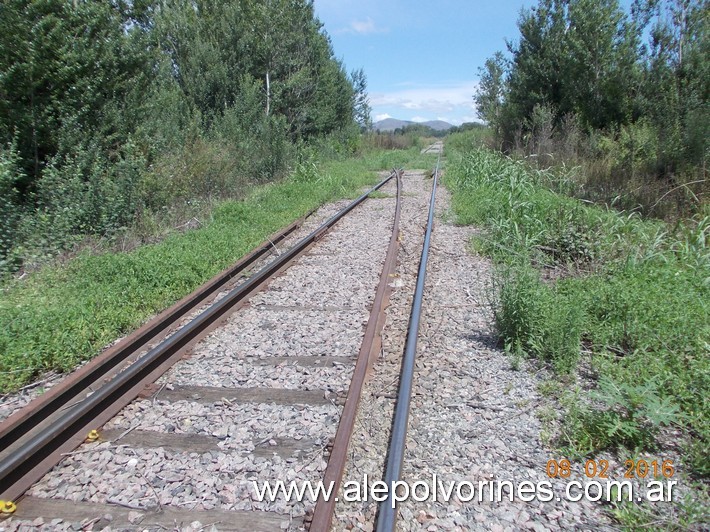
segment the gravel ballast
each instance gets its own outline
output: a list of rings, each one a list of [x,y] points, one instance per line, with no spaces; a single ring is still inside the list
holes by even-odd
[[[313,508],[313,501],[288,500],[280,493],[274,501],[258,501],[252,482],[319,480],[326,468],[330,442],[335,431],[376,288],[390,236],[395,204],[393,181],[384,188],[387,197],[368,200],[341,220],[307,253],[192,349],[191,355],[174,366],[157,381],[155,396],[136,400],[102,428],[103,433],[113,435],[111,440],[87,443],[69,455],[29,491],[28,497],[82,504],[100,504],[102,508],[164,513],[175,509],[195,512],[226,511],[280,516],[279,528],[303,529],[303,517]],[[55,515],[32,521],[12,518],[0,523],[0,528],[81,529],[86,523],[57,519]],[[349,202],[326,205],[288,241],[292,244]],[[233,390],[254,393],[254,398],[228,399]],[[102,528],[111,523],[99,515],[91,527]],[[296,393],[293,404],[287,404],[291,392]],[[191,451],[189,445],[200,445],[198,453]],[[206,393],[215,400],[200,399]],[[143,517],[134,515],[137,525]]]
[[[524,366],[515,370],[510,359],[497,345],[491,305],[492,267],[487,259],[471,254],[468,247],[474,228],[454,226],[449,208],[450,197],[443,186],[437,190],[435,226],[432,237],[416,363],[412,401],[402,479],[410,484],[425,482],[431,487],[434,474],[444,487],[465,481],[478,489],[479,482],[510,481],[516,487],[521,481],[550,482],[556,495],[564,494],[564,482],[549,479],[546,472],[547,461],[559,457],[543,444],[537,410],[545,401],[536,388],[547,376],[544,371],[531,371]],[[403,243],[398,282],[389,311],[383,356],[364,392],[344,481],[361,481],[366,474],[370,485],[382,478],[407,324],[432,180],[423,172],[406,174],[404,190],[406,198],[402,219]],[[420,502],[411,499],[399,504],[398,530],[532,530],[607,529],[614,528],[598,504],[581,501],[523,502],[516,496],[514,501],[465,500],[471,495],[465,483],[461,496]],[[371,500],[367,502],[340,502],[336,508],[335,530],[372,530],[378,504]],[[425,489],[421,484],[417,493],[421,499]],[[583,480],[576,476],[567,480]]]
[[[333,438],[383,263],[394,211],[394,183],[387,185],[381,198],[369,200],[341,221],[307,254],[193,348],[193,352],[159,379],[155,396],[136,400],[104,427],[118,438],[82,445],[31,490],[30,496],[78,503],[111,504],[131,511],[139,530],[140,512],[167,512],[175,509],[199,512],[267,511],[277,516],[274,529],[302,530],[313,505],[312,500],[257,502],[251,482],[319,480],[324,472]],[[431,486],[434,475],[444,488],[452,484],[479,487],[490,482],[550,483],[553,496],[550,501],[503,496],[501,500],[466,500],[469,490],[419,501],[410,498],[399,504],[397,530],[616,530],[603,503],[564,500],[566,483],[582,481],[583,461],[574,462],[574,474],[568,479],[549,479],[547,461],[565,458],[551,448],[540,418],[543,410],[560,412],[554,398],[538,392],[555,375],[526,361],[514,361],[498,346],[492,307],[494,296],[493,269],[489,260],[470,252],[470,239],[477,229],[454,225],[449,193],[441,185],[437,192],[435,224],[431,242],[402,480]],[[375,483],[383,477],[401,365],[433,180],[426,171],[407,171],[404,176],[398,262],[383,335],[381,354],[363,390],[343,481]],[[345,502],[341,485],[333,523],[333,530],[372,530],[377,511],[376,501]],[[0,528],[79,529],[87,523],[46,519],[34,522],[13,518],[0,523]],[[292,239],[300,238],[347,203],[324,206]],[[228,397],[230,391],[248,392],[266,388],[276,400],[237,401]],[[149,432],[174,439],[170,445],[152,446],[135,444]],[[207,400],[199,397],[202,389],[225,390],[225,396]],[[199,530],[210,521],[189,521],[177,528]],[[620,464],[614,463],[609,480],[622,480]],[[300,393],[301,400],[286,405],[282,397]],[[94,528],[111,527],[110,521],[98,516]],[[191,441],[203,446],[198,453],[186,448]],[[182,389],[194,390],[183,397],[169,398]]]

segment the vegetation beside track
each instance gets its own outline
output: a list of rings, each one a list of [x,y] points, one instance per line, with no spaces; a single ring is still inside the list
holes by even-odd
[[[448,165],[445,181],[453,194],[453,209],[460,224],[476,224],[486,229],[473,243],[476,250],[493,258],[496,264],[495,316],[500,337],[515,366],[524,358],[538,358],[553,367],[559,377],[541,390],[560,398],[565,411],[555,444],[569,457],[593,456],[598,450],[615,449],[631,457],[641,451],[656,451],[675,437],[686,469],[696,477],[709,477],[710,409],[706,399],[710,390],[710,289],[709,212],[672,224],[606,209],[569,197],[576,177],[571,170],[536,170],[523,162],[486,149],[475,148],[472,134],[453,136],[447,146]],[[627,522],[644,522],[643,513],[626,511]],[[585,390],[586,379],[576,380],[581,370],[591,375],[593,391]],[[692,514],[682,519],[697,520]]]
[[[0,276],[33,271],[88,240],[125,240],[128,246],[151,241],[154,233],[201,216],[219,201],[243,199],[249,186],[285,178],[305,148],[349,154],[358,149],[361,128],[370,123],[366,76],[361,69],[348,73],[332,49],[330,39],[315,14],[313,3],[307,0],[172,2],[168,8],[162,0],[95,2],[55,0],[7,0],[0,7]]]
[[[187,294],[264,240],[267,236],[321,204],[343,197],[355,197],[363,187],[377,181],[376,171],[419,159],[426,167],[432,164],[416,147],[408,150],[374,151],[362,157],[317,163],[314,157],[301,162],[290,176],[282,182],[254,187],[242,201],[228,201],[218,204],[202,227],[182,233],[175,233],[156,244],[143,246],[129,252],[107,252],[98,254],[87,249],[65,263],[48,266],[24,279],[11,279],[4,284],[0,306],[0,392],[8,392],[33,381],[38,375],[50,370],[67,371],[98,353],[106,345]]]
[[[474,97],[479,115],[492,129],[493,145],[509,154],[532,156],[542,167],[564,164],[584,168],[577,187],[586,199],[666,219],[699,214],[710,193],[708,170],[710,107],[709,103],[710,69],[707,59],[710,48],[710,19],[707,0],[662,0],[623,2],[616,0],[539,0],[519,13],[517,35],[510,36],[507,53],[497,52],[479,69],[480,84]]]

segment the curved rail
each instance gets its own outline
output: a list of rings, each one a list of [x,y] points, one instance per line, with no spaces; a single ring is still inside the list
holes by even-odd
[[[396,521],[396,508],[393,497],[393,488],[401,477],[411,399],[418,334],[426,275],[426,269],[434,217],[435,197],[439,174],[440,156],[433,174],[433,183],[430,201],[428,219],[416,284],[405,345],[404,355],[400,376],[398,394],[395,409],[390,443],[388,451],[384,482],[389,487],[387,499],[380,503],[377,519],[377,532],[389,532],[394,530]]]
[[[79,403],[67,408],[62,415],[24,441],[0,461],[0,482],[3,486],[0,499],[12,501],[17,499],[37,480],[62,459],[62,453],[69,451],[81,443],[89,431],[106,422],[139,394],[146,384],[151,383],[181,357],[187,348],[212,329],[230,312],[306,251],[343,217],[398,174],[394,170],[388,177],[359,197],[270,263],[259,270],[223,298],[214,303],[174,334],[161,342]]]

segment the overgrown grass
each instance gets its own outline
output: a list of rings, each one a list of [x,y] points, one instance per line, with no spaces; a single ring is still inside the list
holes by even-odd
[[[300,163],[291,177],[279,183],[256,187],[241,201],[229,201],[219,204],[201,228],[182,233],[174,233],[159,243],[140,247],[130,252],[82,253],[65,263],[48,266],[22,280],[15,279],[4,282],[0,305],[0,392],[9,392],[29,382],[47,370],[66,371],[97,354],[104,346],[171,304],[232,263],[274,231],[323,203],[339,198],[356,196],[363,186],[374,183],[377,179],[376,170],[392,168],[418,157],[418,149],[398,152],[374,151],[360,158],[316,164],[313,160]]]
[[[707,450],[710,443],[710,410],[706,400],[710,387],[710,252],[708,248],[710,212],[672,226],[586,204],[561,194],[573,178],[568,174],[534,169],[488,150],[466,150],[450,153],[446,182],[453,191],[453,207],[461,223],[485,226],[487,232],[474,243],[477,249],[493,257],[498,265],[496,321],[502,341],[514,357],[536,357],[549,362],[563,375],[570,375],[582,363],[590,366],[597,379],[597,389],[570,404],[560,443],[569,452],[584,456],[606,448],[653,449],[660,428],[671,423],[684,428],[684,464],[698,476],[710,476],[710,463]]]
[[[420,154],[420,147],[414,147],[406,150],[394,150],[374,152],[366,157],[365,165],[369,170],[401,168],[405,167],[408,169],[431,169],[435,165],[437,157],[431,154]]]

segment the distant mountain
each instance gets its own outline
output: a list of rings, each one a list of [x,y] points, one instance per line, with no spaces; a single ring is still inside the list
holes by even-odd
[[[453,127],[453,125],[441,120],[432,120],[434,121],[429,121],[422,123],[425,125],[437,131],[442,131],[447,130]]]
[[[373,123],[372,129],[384,132],[390,132],[406,126],[418,124],[430,127],[436,131],[442,131],[450,129],[452,125],[444,121],[438,120],[423,122],[406,121],[393,118],[388,118],[383,120]]]
[[[387,118],[374,123],[373,122],[372,129],[384,132],[388,132],[393,131],[398,128],[401,128],[414,123],[414,122],[395,119],[396,118]]]

